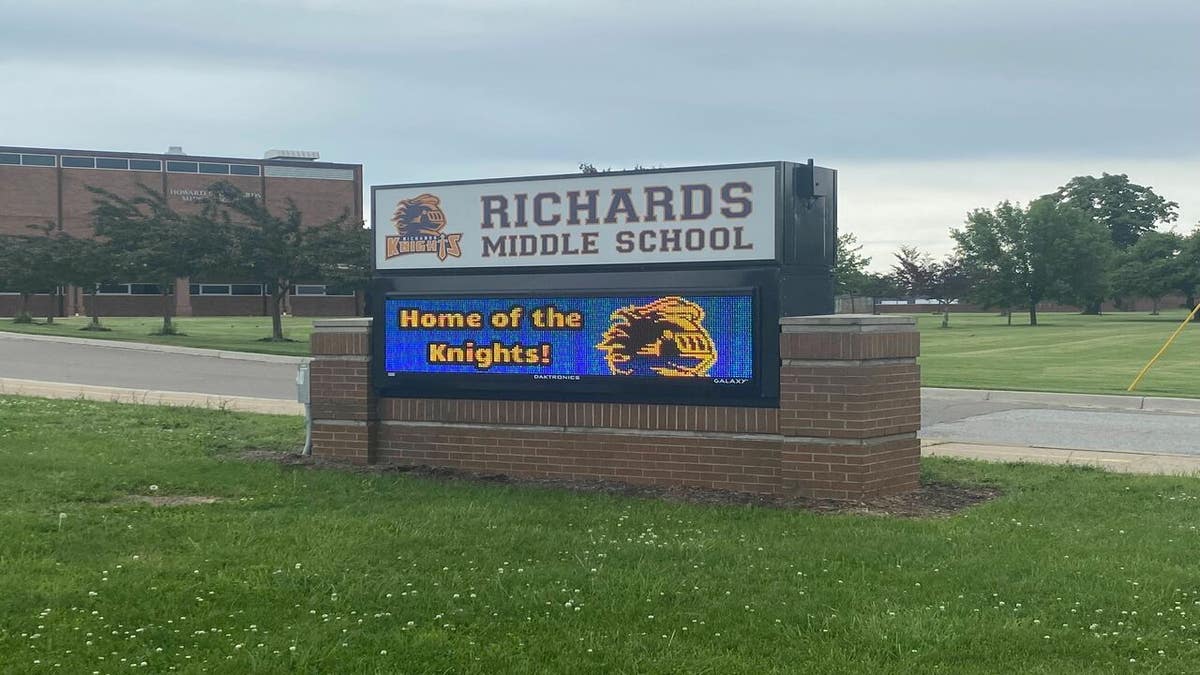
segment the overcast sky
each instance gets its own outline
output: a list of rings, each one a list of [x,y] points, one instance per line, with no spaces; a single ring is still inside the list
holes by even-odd
[[[877,269],[886,269],[897,246],[910,243],[940,254],[952,248],[947,229],[961,224],[967,211],[1006,199],[1026,201],[1082,174],[1124,173],[1181,204],[1181,231],[1200,219],[1200,7],[1196,0],[1119,2],[1100,0],[864,0],[753,2],[657,2],[453,0],[426,3],[346,0],[86,0],[0,0],[0,144],[155,152],[180,144],[191,154],[258,157],[268,148],[317,149],[325,160],[364,163],[366,184],[569,172],[582,160],[613,168],[810,158],[840,171],[840,230],[857,233]]]

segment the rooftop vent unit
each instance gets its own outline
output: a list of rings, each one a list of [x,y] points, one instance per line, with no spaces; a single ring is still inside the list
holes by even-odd
[[[314,161],[320,158],[320,153],[316,151],[292,150],[271,149],[264,152],[264,160]]]
[[[187,154],[183,152],[182,146],[174,146],[169,146],[169,147],[165,154],[172,155],[184,155]]]

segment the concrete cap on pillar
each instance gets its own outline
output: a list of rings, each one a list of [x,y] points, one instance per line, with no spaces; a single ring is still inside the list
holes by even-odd
[[[329,331],[330,332],[344,332],[348,330],[365,330],[369,329],[372,323],[372,317],[354,317],[352,318],[320,319],[313,322],[314,331],[319,332]]]
[[[916,330],[916,318],[908,316],[857,314],[838,314],[834,315],[825,315],[786,317],[779,319],[783,333],[834,331],[857,332],[898,331]]]

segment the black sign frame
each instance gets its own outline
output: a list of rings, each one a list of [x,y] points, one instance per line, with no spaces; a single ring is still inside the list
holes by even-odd
[[[774,407],[778,405],[778,298],[767,269],[720,272],[677,272],[666,276],[659,273],[555,275],[552,288],[529,282],[538,278],[533,275],[503,275],[461,278],[380,277],[373,282],[368,298],[373,317],[371,378],[380,397],[571,401]],[[537,379],[531,375],[475,373],[387,373],[384,355],[386,326],[385,306],[388,299],[454,297],[534,297],[547,294],[572,296],[651,295],[658,293],[684,295],[751,295],[755,328],[753,375],[748,383],[722,384],[706,378],[589,377],[581,380]]]

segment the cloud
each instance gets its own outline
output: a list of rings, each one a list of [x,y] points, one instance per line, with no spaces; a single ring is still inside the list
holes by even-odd
[[[1125,172],[1133,182],[1152,187],[1158,194],[1180,203],[1180,218],[1173,228],[1182,233],[1189,232],[1200,220],[1200,160],[1054,161],[1028,161],[866,162],[850,161],[832,165],[839,169],[839,231],[853,233],[864,246],[863,254],[872,257],[871,269],[886,272],[894,261],[892,255],[902,245],[913,245],[939,256],[954,249],[948,230],[963,227],[967,212],[976,208],[992,208],[1003,200],[1024,203],[1058,188],[1074,176]]]
[[[1122,3],[1092,0],[881,0],[728,2],[713,0],[616,1],[384,0],[246,0],[235,3],[136,0],[32,2],[0,0],[0,74],[9,104],[0,109],[1,143],[157,152],[174,143],[200,155],[258,156],[267,147],[312,148],[334,161],[364,162],[367,184],[572,171],[581,160],[607,166],[703,164],[812,157],[842,172],[842,227],[860,232],[878,266],[900,242],[947,249],[946,228],[960,224],[967,210],[1006,198],[1027,200],[1083,173],[1124,172],[1182,202],[1188,223],[1200,218],[1195,163],[1200,156],[1199,3],[1181,0]]]

